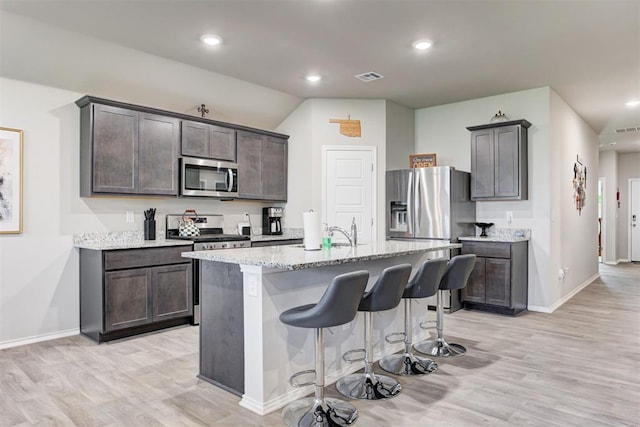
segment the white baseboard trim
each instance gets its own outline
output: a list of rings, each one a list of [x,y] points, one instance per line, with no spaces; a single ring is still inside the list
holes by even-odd
[[[618,264],[618,261],[604,261],[603,264],[608,265],[614,266]]]
[[[618,259],[616,262],[616,264],[621,263],[628,263],[631,261],[628,259]]]
[[[538,312],[550,314],[552,312],[550,308],[545,306],[531,306],[531,305],[527,307],[528,312],[529,311]]]
[[[552,313],[561,306],[594,281],[600,277],[600,273],[596,273],[578,286],[574,289],[568,294],[548,307],[544,306],[529,306],[528,309],[529,311],[533,311],[551,314]]]
[[[71,336],[78,335],[80,332],[79,328],[75,328],[69,330],[40,335],[8,341],[0,342],[0,350],[45,341]]]

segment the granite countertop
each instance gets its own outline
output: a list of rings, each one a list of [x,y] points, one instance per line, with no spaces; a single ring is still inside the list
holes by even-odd
[[[183,257],[212,261],[239,264],[260,266],[285,270],[295,270],[386,258],[397,256],[408,255],[448,249],[461,248],[461,244],[434,241],[430,242],[384,241],[370,244],[362,244],[355,247],[345,246],[335,247],[328,250],[305,251],[302,245],[295,245],[219,250],[187,252],[183,253]]]
[[[123,249],[148,248],[174,246],[190,246],[195,242],[188,240],[168,240],[161,236],[155,240],[144,240],[143,232],[139,231],[127,231],[125,232],[87,233],[74,235],[74,246],[78,248],[97,250],[114,250]]]
[[[282,235],[251,235],[251,241],[253,242],[276,241],[280,240],[303,239],[304,235],[302,230],[287,230],[285,229]]]
[[[532,230],[523,228],[510,228],[492,227],[487,231],[488,235],[487,237],[480,237],[479,235],[473,236],[459,237],[459,241],[469,241],[492,242],[515,243],[515,242],[530,241],[531,231]]]

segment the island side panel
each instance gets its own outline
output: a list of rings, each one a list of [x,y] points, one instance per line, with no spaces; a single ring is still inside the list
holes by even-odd
[[[313,369],[314,330],[288,326],[279,321],[280,313],[295,306],[317,302],[336,275],[362,269],[370,271],[369,289],[384,268],[402,263],[410,263],[415,271],[425,260],[433,257],[432,253],[417,254],[291,271],[243,265],[245,314],[245,353],[252,356],[245,364],[245,393],[239,405],[260,414],[266,414],[280,408],[290,402],[312,392],[312,386],[295,389],[289,385],[288,380],[292,374],[301,370]],[[324,334],[325,354],[325,385],[329,385],[339,378],[363,368],[362,362],[349,364],[342,360],[342,354],[351,349],[363,347],[363,318],[359,313],[351,323],[332,328]],[[402,349],[403,343],[389,344],[384,341],[385,334],[402,331],[403,326],[403,308],[401,307],[374,315],[374,360]],[[414,338],[426,338],[427,332],[418,328],[418,322],[426,320],[427,303],[414,306]]]
[[[199,270],[201,289],[200,303],[201,309],[200,338],[200,378],[219,386],[239,396],[244,393],[244,329],[242,276],[240,265],[206,261],[201,261]]]

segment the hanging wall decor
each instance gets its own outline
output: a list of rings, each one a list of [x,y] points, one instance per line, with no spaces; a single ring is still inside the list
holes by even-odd
[[[361,126],[359,120],[351,120],[350,115],[349,115],[347,120],[341,119],[330,119],[328,123],[339,123],[339,130],[340,134],[350,137],[361,137]]]
[[[17,234],[22,233],[22,142],[23,134],[22,130],[9,128],[0,127],[0,234]]]
[[[573,196],[576,208],[581,215],[581,209],[585,206],[586,196],[586,192],[587,168],[583,165],[582,161],[579,156],[576,156],[576,161],[574,164],[573,173],[574,171],[573,184],[573,188],[574,192]]]

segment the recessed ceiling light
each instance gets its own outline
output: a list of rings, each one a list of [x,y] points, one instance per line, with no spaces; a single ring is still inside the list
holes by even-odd
[[[626,102],[625,101],[625,106],[630,107],[634,107],[640,105],[640,101],[638,100],[634,100]]]
[[[322,78],[323,77],[317,74],[309,74],[305,76],[305,78],[308,82],[315,83],[321,80]]]
[[[412,45],[415,49],[420,50],[426,50],[432,47],[432,41],[424,39],[420,40],[418,40],[414,41]]]
[[[202,35],[200,39],[204,44],[212,46],[216,46],[222,43],[222,38],[219,37],[214,35],[206,34],[207,35]]]
[[[618,143],[614,141],[614,142],[609,143],[611,144],[609,145],[614,146]]]

